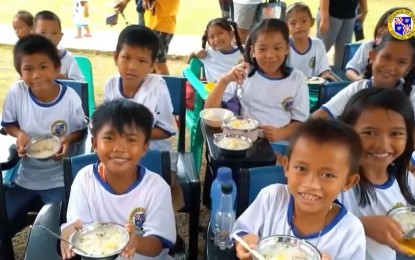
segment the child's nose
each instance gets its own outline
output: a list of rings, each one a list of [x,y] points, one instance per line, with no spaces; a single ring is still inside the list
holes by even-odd
[[[320,188],[320,184],[319,179],[317,174],[311,172],[305,176],[303,184],[306,187],[312,189],[318,189]]]

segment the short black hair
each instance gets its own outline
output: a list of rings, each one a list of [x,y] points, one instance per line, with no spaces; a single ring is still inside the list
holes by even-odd
[[[141,104],[125,99],[115,99],[117,100],[110,101],[103,104],[96,109],[92,116],[90,124],[90,129],[92,134],[95,138],[104,125],[109,124],[116,129],[117,133],[123,134],[125,126],[135,127],[141,130],[144,134],[146,143],[149,141],[153,125],[153,115],[148,108]]]
[[[296,2],[288,6],[285,17],[285,19],[287,22],[291,14],[295,11],[302,11],[307,13],[312,20],[313,18],[310,8],[305,3],[301,2]]]
[[[33,34],[24,37],[18,40],[18,41],[15,45],[13,50],[14,64],[16,70],[21,76],[21,64],[23,56],[28,55],[39,54],[43,54],[49,57],[53,63],[56,69],[61,67],[61,60],[56,47],[49,39],[41,35]]]
[[[300,125],[298,129],[291,135],[290,143],[287,154],[288,159],[289,159],[299,138],[309,138],[320,144],[334,143],[343,145],[349,149],[349,162],[350,174],[357,173],[359,172],[361,158],[363,151],[361,140],[358,134],[348,125],[335,120],[317,119],[308,119],[307,121]]]
[[[54,13],[50,11],[46,10],[38,12],[35,16],[34,21],[35,28],[37,23],[40,20],[47,20],[56,21],[58,24],[60,29],[62,29],[60,18]]]
[[[364,89],[353,95],[348,102],[343,112],[338,119],[347,124],[353,127],[359,119],[363,111],[368,109],[379,108],[392,111],[402,116],[405,122],[407,138],[404,152],[388,167],[388,172],[395,177],[402,193],[407,202],[412,205],[415,205],[415,197],[409,188],[408,177],[408,166],[412,155],[414,144],[413,134],[414,128],[414,113],[411,101],[403,92],[396,89],[391,88],[371,87],[373,88]],[[363,207],[368,204],[370,205],[370,197],[376,199],[376,193],[373,186],[362,171],[360,180],[357,187],[360,200],[359,205]]]
[[[33,15],[29,12],[25,10],[19,10],[15,16],[13,17],[23,21],[27,26],[32,27],[33,27],[34,19]]]
[[[159,47],[159,40],[157,34],[147,27],[140,25],[129,25],[122,30],[118,38],[116,49],[116,54],[120,54],[119,53],[124,45],[128,45],[136,47],[144,48],[149,49],[152,53],[151,55],[152,61],[156,61],[157,54]]]

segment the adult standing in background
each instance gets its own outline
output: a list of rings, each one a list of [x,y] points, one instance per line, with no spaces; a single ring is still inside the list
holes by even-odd
[[[141,25],[145,25],[144,18],[144,13],[145,11],[143,5],[143,1],[141,0],[136,0],[136,10],[138,14],[138,24]],[[119,12],[123,12],[125,8],[130,0],[117,0],[116,5],[113,7]]]
[[[355,20],[358,19],[363,23],[367,14],[367,0],[320,0],[320,6],[317,15],[317,37],[321,39],[324,43],[328,52],[334,43],[335,50],[333,67],[340,68],[342,64],[345,44],[346,44],[351,42],[354,29]],[[356,15],[356,10],[358,5],[360,6],[361,12],[357,17]]]
[[[145,10],[144,17],[145,15],[145,25],[154,31],[158,35],[159,39],[159,50],[157,54],[156,63],[156,70],[158,74],[165,75],[169,75],[169,71],[166,63],[169,45],[174,35],[176,27],[176,16],[178,11],[179,5],[179,0],[138,0],[142,2],[142,5]],[[115,6],[118,11],[122,12],[130,0],[119,0]]]
[[[257,9],[262,0],[233,0],[234,16],[234,20],[237,24],[238,30],[239,35],[243,44],[245,44],[250,28],[254,25],[256,16]]]
[[[233,20],[233,15],[234,17],[233,10],[233,1],[231,0],[219,0],[220,7],[221,9],[222,17],[225,18],[229,18]]]

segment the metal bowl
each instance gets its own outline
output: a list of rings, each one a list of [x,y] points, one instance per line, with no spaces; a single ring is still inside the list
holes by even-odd
[[[272,236],[261,239],[257,245],[256,250],[267,259],[279,259],[278,256],[281,256],[281,259],[297,259],[318,260],[322,260],[321,255],[317,248],[311,244],[306,241],[302,239],[291,236],[279,235],[281,236]],[[305,257],[293,258],[294,254],[296,255],[300,254]],[[293,252],[289,252],[289,248],[293,248]]]
[[[32,158],[39,159],[48,159],[54,156],[58,153],[61,148],[61,143],[60,138],[54,135],[42,135],[44,136],[39,136],[35,137],[30,140],[29,141],[26,146],[26,155]]]
[[[321,77],[306,77],[306,82],[309,86],[311,84],[322,85],[324,84],[328,81],[327,80]]]
[[[386,214],[391,217],[398,222],[401,226],[404,233],[405,234],[407,234],[415,228],[415,207],[398,207],[391,210]],[[415,239],[415,234],[413,234],[409,237],[406,237],[406,239]],[[413,233],[415,232],[410,232]]]
[[[227,109],[221,108],[208,108],[206,109],[205,109],[200,112],[200,116],[205,124],[212,127],[216,128],[220,128],[224,120],[226,120],[226,119],[234,116],[233,112]]]
[[[234,134],[230,134],[216,133],[218,134],[214,134],[214,143],[219,149],[222,154],[232,156],[239,156],[246,155],[246,153],[252,146],[252,141],[248,138],[244,136]],[[238,144],[231,145],[229,144],[233,141],[230,139],[233,139],[241,144],[239,147]]]
[[[123,226],[113,223],[92,223],[73,233],[69,239],[70,242],[89,254],[88,256],[75,248],[71,249],[85,260],[112,260],[117,258],[119,254],[123,251],[129,241],[129,235],[127,231]]]
[[[233,134],[240,135],[244,136],[248,138],[254,143],[257,139],[259,135],[259,124],[257,120],[251,118],[239,116],[234,116],[224,120],[222,125],[223,133],[228,134]],[[244,121],[244,123],[248,126],[244,127],[235,126],[235,121]]]

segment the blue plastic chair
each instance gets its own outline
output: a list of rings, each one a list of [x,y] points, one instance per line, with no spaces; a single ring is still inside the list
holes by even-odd
[[[343,60],[342,65],[342,69],[345,70],[346,68],[347,63],[351,60],[357,51],[359,47],[360,47],[362,43],[360,42],[356,42],[354,43],[349,43],[345,45]]]
[[[183,77],[163,76],[164,80],[165,80],[170,94],[173,106],[173,114],[179,118],[179,123],[178,127],[179,129],[177,150],[179,155],[177,169],[178,167],[177,177],[183,192],[185,202],[185,206],[181,211],[189,214],[189,244],[188,259],[197,259],[198,241],[199,220],[200,208],[201,188],[199,176],[199,173],[196,169],[193,153],[185,152],[185,138],[186,118],[185,95],[186,81]]]
[[[82,106],[86,117],[89,118],[89,108],[88,101],[89,97],[88,90],[88,82],[69,80],[58,80],[58,82],[71,88],[74,89],[81,99],[82,103]]]
[[[339,92],[353,82],[349,81],[342,81],[340,82],[332,82],[322,85],[320,90],[318,102],[318,107],[320,107],[327,102],[334,96]]]
[[[276,165],[274,166],[258,167],[247,169],[241,169],[240,175],[238,181],[237,206],[237,217],[242,214],[255,199],[260,191],[260,190],[269,185],[277,183],[286,184],[287,182],[282,165]]]
[[[94,90],[94,86],[93,77],[92,66],[91,62],[88,58],[84,56],[74,55],[74,57],[84,77],[86,82],[88,83],[88,101],[89,113],[91,113],[86,115],[86,116],[91,117],[93,112],[94,112],[95,107]]]

